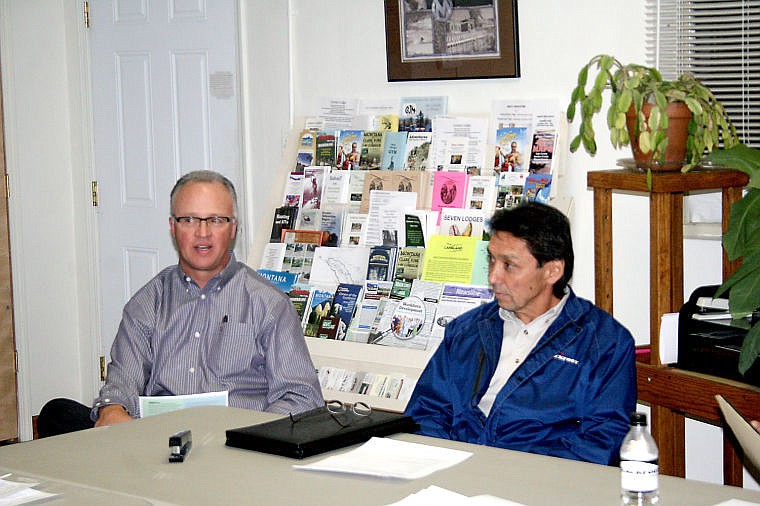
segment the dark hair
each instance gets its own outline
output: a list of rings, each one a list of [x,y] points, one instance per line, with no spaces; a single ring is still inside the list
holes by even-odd
[[[569,221],[566,216],[554,207],[534,202],[526,202],[510,209],[499,209],[492,217],[489,222],[492,234],[500,231],[509,233],[518,238],[525,240],[530,252],[541,266],[552,260],[564,260],[564,272],[562,276],[554,285],[553,289],[554,295],[561,298],[564,294],[565,288],[572,276],[574,265],[574,256]]]
[[[228,191],[232,199],[233,207],[233,213],[237,218],[237,195],[233,183],[225,176],[217,172],[209,170],[198,170],[186,174],[179,178],[172,189],[170,195],[170,209],[173,215],[174,209],[175,196],[181,188],[190,183],[200,182],[201,183],[217,183],[223,185]]]

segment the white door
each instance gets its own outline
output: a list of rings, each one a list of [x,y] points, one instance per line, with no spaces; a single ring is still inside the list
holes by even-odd
[[[161,269],[178,261],[169,230],[169,192],[179,175],[198,169],[214,169],[227,175],[238,187],[242,188],[238,87],[238,43],[237,0],[89,0],[95,164],[98,186],[98,212],[101,301],[101,355],[108,357],[124,304],[130,296]]]

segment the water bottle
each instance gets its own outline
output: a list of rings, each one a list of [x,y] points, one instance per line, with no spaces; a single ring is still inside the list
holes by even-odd
[[[658,449],[656,443],[647,429],[647,419],[646,414],[635,412],[630,416],[630,428],[621,445],[620,451],[621,485],[621,506],[646,506],[659,504],[658,479]]]

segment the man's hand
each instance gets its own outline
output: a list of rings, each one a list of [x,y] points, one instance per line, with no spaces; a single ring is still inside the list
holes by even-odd
[[[112,405],[108,405],[103,407],[98,410],[98,418],[95,423],[95,427],[111,425],[128,421],[132,419],[123,406],[116,404]]]
[[[760,432],[760,421],[754,420],[753,419],[750,423],[755,429],[759,434]]]

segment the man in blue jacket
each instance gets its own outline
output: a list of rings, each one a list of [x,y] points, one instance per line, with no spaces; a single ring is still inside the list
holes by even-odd
[[[420,377],[406,410],[420,426],[420,434],[602,464],[616,464],[621,441],[627,432],[629,416],[636,404],[636,378],[634,341],[629,331],[607,313],[575,295],[567,283],[572,276],[574,259],[569,222],[561,212],[544,204],[526,203],[515,208],[497,211],[490,222],[492,236],[489,243],[489,280],[495,300],[461,315],[447,325],[444,339]]]

